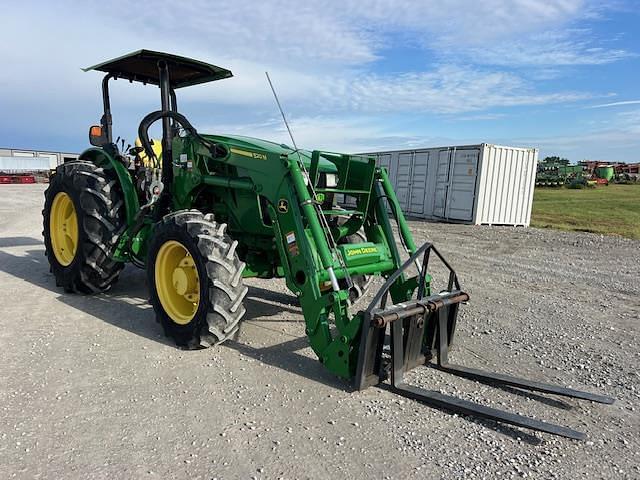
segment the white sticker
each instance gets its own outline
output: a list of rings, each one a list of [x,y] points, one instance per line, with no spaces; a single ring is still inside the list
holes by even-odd
[[[288,245],[295,242],[295,236],[294,232],[289,232],[286,237]]]
[[[186,163],[188,159],[186,154],[182,153],[184,154],[180,154],[179,160],[180,158],[180,163]]]
[[[193,165],[192,161],[187,161],[187,168],[190,169],[191,169]]]

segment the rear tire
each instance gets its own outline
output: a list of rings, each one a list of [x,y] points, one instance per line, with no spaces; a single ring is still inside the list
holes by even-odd
[[[57,286],[62,286],[66,292],[85,293],[96,293],[108,290],[115,282],[124,265],[111,257],[126,226],[123,194],[115,173],[98,166],[91,162],[78,160],[64,163],[57,168],[45,193],[45,205],[43,211],[43,217],[45,252],[56,280]],[[73,238],[64,238],[66,249],[60,247],[60,232],[67,227],[56,213],[60,197],[64,200],[75,230]]]
[[[172,213],[166,216],[156,228],[149,246],[147,269],[150,299],[158,321],[162,324],[165,334],[173,339],[178,346],[188,349],[207,348],[236,336],[240,322],[246,311],[242,302],[249,289],[243,283],[242,274],[245,264],[239,260],[236,251],[238,242],[230,239],[226,234],[226,224],[217,224],[211,215],[206,216],[196,210],[186,210]],[[192,265],[198,274],[187,282],[198,298],[197,303],[193,301],[194,312],[183,315],[185,303],[179,299],[174,301],[176,294],[167,290],[174,288],[184,294],[184,287],[178,288],[177,283],[185,276],[179,271],[182,265]],[[173,267],[163,252],[177,242],[188,254]],[[177,309],[172,307],[172,302],[180,304]],[[193,298],[193,294],[186,292],[185,297]]]

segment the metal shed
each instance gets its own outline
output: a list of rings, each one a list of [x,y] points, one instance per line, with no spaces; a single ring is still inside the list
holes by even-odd
[[[29,172],[48,171],[50,168],[50,159],[41,157],[30,157],[24,158],[17,156],[0,156],[0,172],[7,173]]]
[[[30,150],[24,149],[0,148],[0,157],[8,158],[12,158],[16,161],[18,166],[16,170],[26,171],[27,170],[33,170],[35,165],[38,165],[38,170],[45,170],[54,169],[59,165],[66,161],[77,159],[79,155],[75,153],[71,153],[47,151]],[[42,164],[46,160],[46,165]]]
[[[476,224],[529,226],[538,154],[537,149],[500,146],[484,143],[478,145],[458,146],[364,153],[376,158],[377,164],[387,168],[404,213],[409,216],[437,220]]]

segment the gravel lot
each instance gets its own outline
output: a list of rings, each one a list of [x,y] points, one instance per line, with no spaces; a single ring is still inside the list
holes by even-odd
[[[640,478],[640,349],[640,242],[588,234],[562,233],[549,230],[478,227],[411,222],[417,241],[432,240],[458,270],[463,286],[471,295],[471,302],[462,309],[453,361],[613,395],[617,400],[612,406],[493,388],[425,369],[411,375],[414,383],[588,432],[587,441],[578,442],[447,414],[376,388],[355,393],[342,381],[325,372],[305,343],[303,318],[295,298],[288,294],[282,281],[251,281],[246,316],[239,340],[208,350],[184,352],[167,343],[148,303],[144,272],[128,266],[110,293],[92,297],[65,294],[56,287],[45,258],[41,234],[42,186],[2,186],[0,192],[0,358],[4,374],[0,386],[0,478],[221,478]]]

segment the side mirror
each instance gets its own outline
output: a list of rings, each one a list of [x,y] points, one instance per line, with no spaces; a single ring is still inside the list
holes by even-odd
[[[101,147],[109,143],[107,136],[102,127],[103,126],[95,125],[90,127],[89,132],[89,141],[92,146]]]

